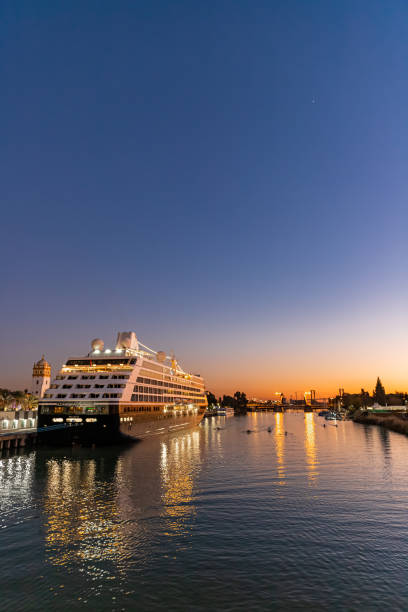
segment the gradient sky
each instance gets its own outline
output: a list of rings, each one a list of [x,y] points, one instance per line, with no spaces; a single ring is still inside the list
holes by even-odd
[[[325,396],[341,386],[347,390],[372,389],[379,374],[388,390],[407,388],[407,319],[408,5],[405,0],[172,1],[3,1],[0,9],[1,217],[0,386],[19,388],[30,385],[32,363],[44,352],[55,370],[69,354],[86,354],[91,338],[102,337],[109,346],[119,330],[134,330],[145,345],[176,352],[183,366],[205,376],[208,388],[219,394],[240,390],[261,397],[313,388]]]

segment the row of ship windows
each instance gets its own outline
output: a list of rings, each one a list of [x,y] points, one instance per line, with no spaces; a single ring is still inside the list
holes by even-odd
[[[144,386],[140,385],[134,385],[134,392],[145,393],[161,395],[170,393],[174,393],[174,390],[166,389],[158,389]],[[190,396],[201,396],[203,393],[197,390],[192,391],[177,391],[177,395]]]
[[[78,389],[87,389],[92,387],[97,388],[105,388],[105,385],[101,384],[96,384],[92,385],[86,384],[78,384],[74,386]],[[69,389],[73,387],[73,385],[71,384],[63,384],[62,386],[54,384],[50,386],[50,389],[57,389],[61,387],[63,389]],[[108,384],[107,383],[106,388],[125,388],[127,384]]]
[[[160,396],[155,395],[137,394],[132,394],[131,401],[144,402],[161,402],[165,401],[167,403],[171,403],[184,401],[188,401],[188,399],[184,397],[180,396],[167,396],[164,398]],[[201,398],[191,398],[193,402]]]
[[[101,395],[102,398],[116,398],[121,397],[121,394],[115,393],[105,393]],[[87,395],[85,394],[79,393],[74,393],[69,395],[69,397],[74,398],[83,398],[87,397]],[[101,394],[89,393],[88,398],[94,399],[99,398]],[[57,399],[63,399],[67,397],[67,394],[56,394],[55,397]],[[44,399],[49,399],[53,398],[53,394],[47,394],[48,393],[44,394]]]
[[[162,407],[158,406],[154,406],[150,407],[143,406],[141,407],[137,407],[130,409],[129,410],[129,411],[134,412],[145,412],[160,411]],[[126,412],[127,410],[128,409],[123,410]]]
[[[159,406],[138,406],[136,407],[126,407],[123,409],[123,413],[146,412],[157,411],[161,411],[163,407]],[[175,410],[176,413],[182,415],[183,411],[179,408],[179,409]],[[188,406],[183,406],[184,410],[188,410]]]
[[[156,412],[161,410],[161,406],[155,406],[151,407],[147,406],[142,406],[129,409],[131,408],[127,409],[125,408],[124,412],[131,411],[132,413],[139,412],[151,412],[156,411]],[[129,420],[133,420],[133,418],[131,417],[121,417],[120,420],[121,422]]]
[[[149,394],[153,393],[157,395],[162,395],[167,394],[172,392],[165,389],[153,389],[149,387],[145,387],[140,385],[134,385],[134,391],[140,393]],[[187,391],[180,391],[177,395],[192,396],[201,397],[203,394],[198,391],[189,392]],[[74,386],[71,384],[67,384],[59,385],[54,384],[50,386],[50,389],[59,389],[60,387],[63,389],[70,389]],[[115,383],[106,384],[106,388],[110,389],[115,388],[124,388],[127,386],[125,384]],[[77,389],[88,389],[93,386],[89,384],[78,384],[74,387]],[[105,385],[99,384],[94,384],[93,387],[99,389],[105,388]]]
[[[93,380],[97,378],[96,375],[83,375],[79,377],[78,375],[68,375],[70,376],[57,375],[56,378],[58,380],[64,380],[66,379],[71,380],[75,380],[79,378],[83,380]],[[129,379],[129,375],[99,375],[98,378],[101,379],[109,379],[107,378],[116,379]]]
[[[140,406],[136,407],[125,407],[122,412],[139,412],[160,411],[161,407],[160,406],[156,406],[152,407],[153,406]]]
[[[193,391],[198,391],[200,388],[198,384],[197,387],[188,386],[172,383],[165,381],[141,377],[140,376],[137,378],[137,382],[151,385],[167,387],[173,389],[181,389]]]
[[[92,399],[96,399],[100,397],[104,398],[120,398],[122,394],[120,393],[102,393],[104,394],[89,393],[88,395],[81,393],[73,393],[69,395],[61,393],[55,395],[55,399],[64,399],[68,397],[78,399],[82,399],[86,397]],[[139,394],[133,394],[130,401],[157,402],[163,402],[164,398],[160,396],[155,395]],[[181,396],[166,396],[165,401],[169,403],[174,402],[179,402],[187,399]],[[44,393],[44,399],[51,399],[54,397],[52,394]],[[197,398],[191,398],[194,399],[199,399]]]
[[[67,361],[66,364],[68,366],[90,366],[94,365],[98,366],[103,365],[120,364],[118,365],[130,364],[132,365],[136,363],[136,358],[128,359],[123,359],[123,357],[117,358],[113,358],[109,357],[104,359],[97,358],[87,359],[72,359]]]

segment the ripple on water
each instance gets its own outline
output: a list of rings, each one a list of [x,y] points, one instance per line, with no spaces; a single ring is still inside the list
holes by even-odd
[[[95,607],[99,610],[217,610],[281,610],[406,609],[408,593],[405,578],[408,568],[406,511],[408,496],[406,469],[408,442],[404,436],[348,422],[325,428],[317,415],[288,414],[264,414],[205,422],[198,429],[124,449],[71,450],[51,451],[44,449],[0,458],[0,530],[2,590],[0,610],[71,610]]]

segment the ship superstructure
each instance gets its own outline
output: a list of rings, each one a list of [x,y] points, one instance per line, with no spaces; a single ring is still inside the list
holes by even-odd
[[[137,341],[135,332],[120,332],[114,349],[105,348],[102,339],[92,341],[91,350],[86,356],[71,357],[65,362],[40,401],[38,426],[41,438],[51,443],[70,443],[74,442],[95,443],[117,442],[121,439],[138,439],[170,432],[200,423],[207,404],[202,377],[184,371],[174,358],[161,351],[155,351]]]

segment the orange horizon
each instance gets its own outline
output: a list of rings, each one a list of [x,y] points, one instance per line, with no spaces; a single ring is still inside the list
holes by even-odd
[[[299,385],[290,388],[277,385],[272,388],[268,385],[268,390],[256,388],[250,384],[246,386],[242,383],[238,383],[235,387],[230,384],[221,391],[218,385],[211,388],[211,384],[206,384],[206,390],[212,392],[217,398],[224,395],[232,395],[237,391],[244,392],[248,398],[256,398],[260,400],[271,400],[275,399],[278,393],[282,393],[288,400],[291,396],[294,400],[297,393],[297,399],[303,399],[305,391],[315,390],[317,399],[321,398],[336,397],[339,393],[339,389],[343,389],[344,393],[355,394],[360,393],[362,388],[371,395],[374,389],[378,377],[375,377],[369,381],[362,381],[362,384],[354,383],[348,387],[346,383],[340,383],[329,387],[316,385],[305,386]],[[380,378],[387,394],[391,394],[397,392],[408,393],[407,386],[400,382],[396,381],[393,383],[390,381],[385,381],[380,375]]]

